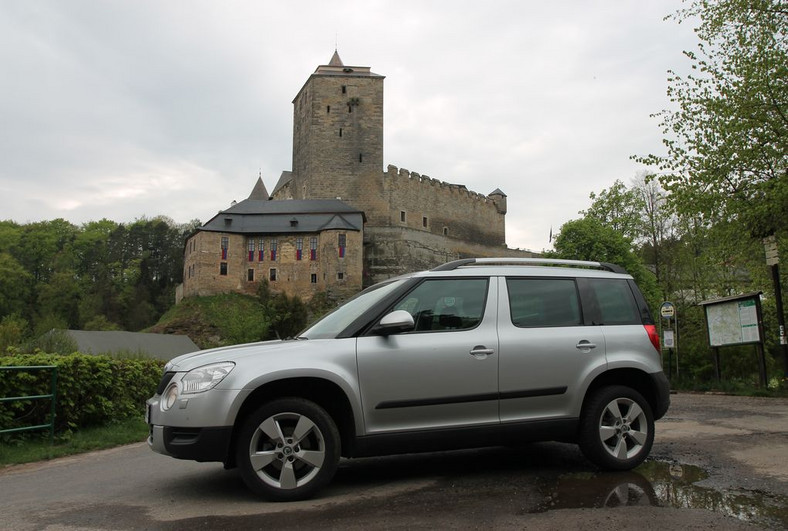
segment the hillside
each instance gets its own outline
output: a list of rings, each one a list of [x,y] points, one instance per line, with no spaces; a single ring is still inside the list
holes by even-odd
[[[266,337],[270,325],[265,310],[256,297],[247,296],[239,294],[223,294],[209,297],[192,297],[184,299],[181,303],[170,308],[155,325],[147,329],[148,332],[187,335],[202,349],[226,345],[258,341]]]

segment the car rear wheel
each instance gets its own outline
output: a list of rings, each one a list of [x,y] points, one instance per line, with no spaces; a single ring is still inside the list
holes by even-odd
[[[581,419],[579,443],[582,451],[588,459],[601,468],[611,470],[627,470],[635,467],[644,461],[650,452],[654,437],[654,421],[651,408],[646,400],[634,389],[624,386],[610,386],[599,389],[591,396],[585,405]]]
[[[335,423],[325,410],[313,402],[298,398],[287,398],[273,401],[262,406],[246,419],[239,436],[236,451],[236,458],[243,480],[253,492],[269,499],[279,501],[291,501],[309,498],[332,479],[338,465],[340,454],[340,437]]]

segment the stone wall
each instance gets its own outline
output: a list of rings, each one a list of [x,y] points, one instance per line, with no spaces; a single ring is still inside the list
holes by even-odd
[[[394,227],[403,227],[449,237],[454,240],[462,240],[466,242],[487,245],[505,245],[505,215],[506,211],[505,196],[496,199],[469,190],[464,186],[445,182],[389,165],[383,176],[383,186],[388,202],[388,219],[386,225]]]
[[[462,258],[489,257],[509,257],[528,258],[541,256],[534,252],[508,248],[504,245],[487,245],[460,240],[406,227],[367,227],[365,230],[364,287],[394,276],[410,272],[431,269],[443,263]]]

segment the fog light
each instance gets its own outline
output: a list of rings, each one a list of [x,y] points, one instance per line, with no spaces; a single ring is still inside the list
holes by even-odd
[[[161,407],[162,411],[166,411],[170,409],[175,403],[177,399],[178,395],[178,387],[177,383],[171,383],[167,388],[164,393],[161,399]]]

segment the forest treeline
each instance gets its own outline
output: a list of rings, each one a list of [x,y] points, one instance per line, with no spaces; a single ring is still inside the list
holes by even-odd
[[[196,220],[186,224],[177,224],[167,217],[141,218],[131,223],[120,223],[104,219],[76,225],[62,219],[21,224],[13,221],[0,221],[0,346],[13,345],[28,337],[36,337],[52,329],[113,330],[138,331],[154,324],[164,312],[174,304],[175,288],[182,280],[184,239],[200,225]]]

